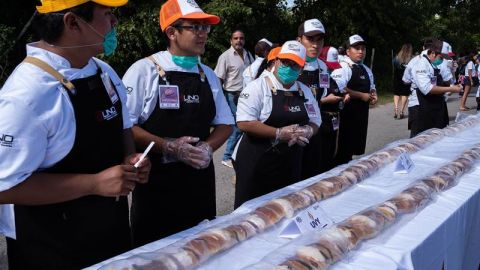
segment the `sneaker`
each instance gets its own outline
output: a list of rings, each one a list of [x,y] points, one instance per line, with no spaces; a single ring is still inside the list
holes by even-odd
[[[232,168],[233,168],[232,160],[222,160],[221,164],[227,167]]]

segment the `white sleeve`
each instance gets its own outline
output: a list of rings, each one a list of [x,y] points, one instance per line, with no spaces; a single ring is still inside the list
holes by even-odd
[[[218,125],[222,124],[229,125],[234,125],[235,121],[231,111],[230,107],[229,107],[222,89],[220,81],[212,70],[203,64],[202,66],[204,70],[210,70],[207,75],[207,78],[211,88],[215,104],[216,111],[216,115],[211,124],[214,125]]]
[[[446,63],[443,64],[439,66],[440,70],[440,74],[442,77],[443,81],[447,82],[451,82],[453,78],[452,72],[451,71]]]
[[[370,82],[370,90],[376,90],[375,82],[374,81],[374,77],[372,72],[371,69],[364,65],[365,69],[366,69],[369,76]]]
[[[429,66],[425,65],[425,63],[421,61],[420,60],[417,64],[412,67],[412,77],[413,81],[418,88],[422,93],[426,95],[430,92],[433,87],[431,80],[429,76],[430,72],[429,71]]]
[[[351,68],[347,65],[342,63],[342,68],[336,69],[332,72],[331,76],[336,82],[340,90],[340,91],[344,91],[347,86],[348,83],[351,78],[352,74]]]
[[[410,84],[412,80],[411,75],[411,66],[409,65],[407,65],[404,71],[404,73],[402,77],[402,81],[407,84]]]
[[[243,78],[243,88],[245,88],[254,78],[253,79],[252,69],[252,65],[249,65],[243,72],[242,76]]]
[[[159,76],[156,71],[154,64],[149,61],[151,60],[141,59],[132,65],[127,71],[122,79],[125,86],[126,86],[127,100],[126,104],[131,122],[134,124],[140,124],[146,121],[149,117],[157,104],[158,96]]]
[[[318,126],[316,127],[320,127],[321,123],[322,123],[320,111],[318,104],[318,103],[313,95],[312,91],[306,86],[302,84],[300,84],[300,86],[305,95],[305,97],[307,100],[306,104],[312,104],[315,109],[316,115],[314,116],[310,116],[309,114],[309,123],[313,123],[314,124]]]
[[[214,71],[217,77],[223,80],[225,80],[227,74],[226,59],[226,55],[224,52],[218,59],[217,64]]]
[[[0,191],[7,190],[20,183],[27,178],[40,167],[45,158],[48,144],[48,131],[41,121],[31,109],[22,102],[10,97],[2,97],[0,100],[0,115],[9,117],[0,117]]]
[[[260,121],[260,117],[264,104],[265,95],[263,88],[267,87],[264,78],[259,78],[248,85],[241,93],[238,100],[236,118],[236,122],[245,121]],[[265,102],[271,102],[271,97],[270,100],[265,100]]]

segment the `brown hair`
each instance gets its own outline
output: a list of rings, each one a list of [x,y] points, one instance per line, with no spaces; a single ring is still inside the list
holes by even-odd
[[[401,49],[396,56],[397,61],[402,64],[408,64],[412,57],[412,45],[409,43],[405,43],[407,44],[403,44]]]

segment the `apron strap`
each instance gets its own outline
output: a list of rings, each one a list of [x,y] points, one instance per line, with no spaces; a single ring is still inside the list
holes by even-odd
[[[169,84],[169,83],[166,76],[166,72],[164,70],[160,65],[155,59],[152,54],[151,56],[145,57],[149,60],[153,62],[156,68],[157,72],[161,78],[165,81],[168,86]]]
[[[45,62],[37,58],[29,56],[28,56],[22,61],[36,66],[40,68],[51,75],[56,79],[65,87],[72,93],[75,94],[75,86],[67,79],[61,74]]]

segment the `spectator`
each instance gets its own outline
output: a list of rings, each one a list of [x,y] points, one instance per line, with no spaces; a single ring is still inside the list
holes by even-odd
[[[465,105],[469,94],[474,83],[473,78],[475,69],[474,64],[475,58],[474,60],[474,55],[475,54],[471,53],[466,57],[466,61],[467,63],[465,69],[463,84],[464,88],[464,92],[460,101],[460,108],[459,106],[460,111],[467,111],[471,109]]]
[[[408,43],[407,44],[403,44],[401,49],[393,60],[394,72],[393,84],[394,96],[394,119],[404,119],[404,113],[407,102],[407,98],[411,93],[410,89],[410,85],[403,83],[402,78],[406,67],[408,63],[412,57],[412,45]],[[400,104],[401,111],[399,111],[399,106]]]
[[[241,30],[236,30],[232,32],[230,40],[231,47],[219,57],[215,70],[217,77],[220,78],[228,104],[232,113],[235,118],[237,107],[238,98],[243,88],[243,79],[242,75],[246,67],[253,63],[253,58],[248,51],[244,50],[245,36]],[[232,161],[232,153],[241,135],[241,132],[235,124],[233,131],[228,140],[227,145],[222,160],[222,164],[230,168],[233,168]]]

